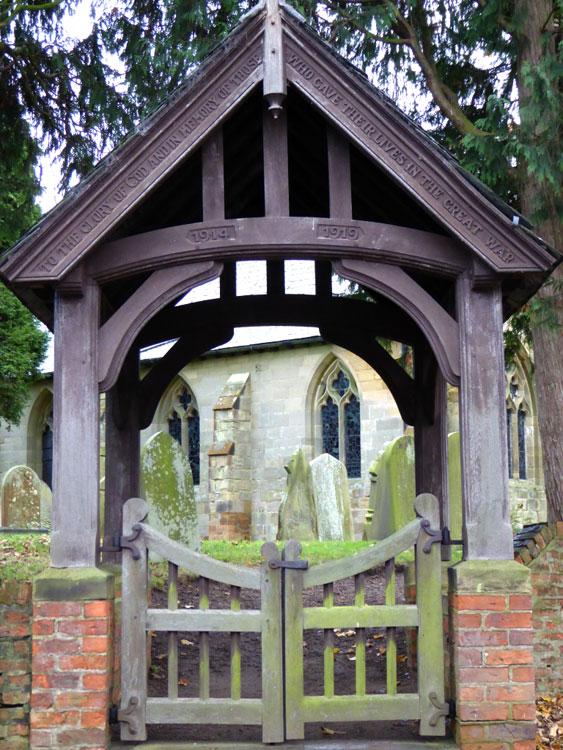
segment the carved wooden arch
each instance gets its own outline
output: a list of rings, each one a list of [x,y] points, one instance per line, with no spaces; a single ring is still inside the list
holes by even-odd
[[[183,293],[204,282],[218,277],[223,269],[221,264],[208,261],[167,268],[154,272],[126,301],[99,330],[98,349],[98,380],[101,391],[106,391],[115,384],[125,357],[135,339],[145,324],[160,310]]]

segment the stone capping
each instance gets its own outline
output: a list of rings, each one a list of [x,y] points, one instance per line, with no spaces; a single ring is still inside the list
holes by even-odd
[[[528,566],[555,537],[563,537],[563,520],[556,523],[542,523],[525,525],[514,537],[514,559],[518,562]]]
[[[232,455],[234,452],[234,442],[230,441],[225,442],[221,442],[212,444],[208,451],[208,456],[221,455]]]
[[[50,567],[34,578],[33,585],[33,601],[40,601],[60,602],[77,601],[106,600],[114,598],[114,577],[111,572],[98,568],[88,567],[58,568]]]
[[[239,400],[250,377],[250,373],[238,373],[230,376],[219,398],[213,407],[213,411],[228,410],[238,407]]]

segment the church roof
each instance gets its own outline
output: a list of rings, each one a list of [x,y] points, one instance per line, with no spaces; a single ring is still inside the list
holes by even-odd
[[[182,187],[197,181],[198,167],[194,155],[212,132],[240,112],[243,102],[251,102],[259,83],[273,110],[285,96],[296,111],[307,106],[312,111],[299,121],[303,129],[316,127],[318,114],[349,141],[361,173],[366,157],[386,182],[385,187],[371,203],[384,203],[390,190],[396,191],[412,216],[405,225],[455,240],[463,251],[473,255],[477,275],[502,277],[507,313],[535,291],[562,257],[531,232],[531,225],[458,164],[454,157],[437,143],[347,61],[321,40],[292,8],[271,0],[266,0],[242,19],[217,49],[190,75],[185,84],[172,94],[53,209],[40,220],[30,232],[0,258],[0,274],[43,320],[42,305],[49,307],[53,288],[65,283],[80,264],[89,259],[105,242],[152,229],[146,218],[147,200],[178,174],[179,166],[186,170],[182,177]],[[373,182],[363,174],[356,192],[357,213],[364,213]],[[196,208],[181,224],[202,224]],[[158,214],[169,199],[170,190],[152,212]],[[401,224],[401,211],[397,209],[389,224]],[[279,37],[266,21],[276,16]],[[381,221],[372,205],[369,220]],[[194,244],[182,251],[185,263]],[[197,206],[197,196],[189,196],[188,204]],[[206,244],[198,241],[199,260]],[[247,105],[250,116],[259,112]],[[237,123],[242,132],[246,123]]]

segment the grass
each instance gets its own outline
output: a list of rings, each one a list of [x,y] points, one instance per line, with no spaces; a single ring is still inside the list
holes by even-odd
[[[2,573],[2,579],[9,580],[28,581],[49,566],[49,534],[5,534],[0,536],[0,569]],[[243,540],[238,542],[207,540],[202,542],[202,552],[215,559],[240,566],[259,566],[262,560],[260,550],[263,542]],[[315,542],[304,542],[301,557],[309,561],[309,566],[350,556],[370,546],[371,542]],[[155,585],[162,585],[166,578],[166,565],[154,563],[151,567]],[[402,565],[415,558],[412,549],[396,557],[397,564]],[[279,542],[278,547],[283,548],[284,542]]]

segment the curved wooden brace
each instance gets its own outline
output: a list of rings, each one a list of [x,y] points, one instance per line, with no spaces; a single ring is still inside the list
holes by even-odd
[[[148,427],[152,421],[156,408],[164,390],[168,384],[181,368],[198,356],[209,350],[229,341],[233,335],[233,326],[219,324],[218,327],[192,330],[179,339],[163,358],[159,360],[141,382],[140,387],[139,409],[140,429]]]
[[[378,373],[389,389],[396,403],[404,423],[411,425],[415,424],[416,408],[415,383],[405,370],[396,362],[374,338],[368,340],[364,335],[356,335],[347,328],[320,327],[320,331],[323,338],[327,341],[347,349],[363,359]]]
[[[199,320],[226,320],[235,327],[262,325],[304,325],[341,327],[343,320],[356,329],[410,344],[425,340],[421,330],[407,313],[383,299],[374,304],[353,299],[339,298],[321,298],[309,295],[260,295],[210,300],[162,310],[142,331],[137,343],[143,347],[182,336],[186,330],[198,325]]]
[[[136,337],[145,324],[160,310],[183,293],[204,282],[218,277],[222,270],[222,264],[208,261],[167,268],[155,272],[135,291],[99,330],[98,353],[98,380],[100,384],[100,390],[105,391],[114,385],[126,355]]]
[[[410,228],[380,223],[354,220],[307,217],[261,217],[214,221],[170,227],[116,240],[101,246],[88,260],[88,272],[100,283],[192,260],[260,258],[269,259],[288,257],[299,258],[369,257],[374,260],[424,269],[431,269],[440,275],[457,276],[467,268],[469,261],[467,253],[459,241],[446,236]]]
[[[384,264],[352,260],[341,260],[333,264],[335,272],[341,276],[382,294],[393,301],[413,318],[423,331],[435,355],[445,379],[452,385],[459,385],[460,378],[459,325],[422,287],[400,268]]]

